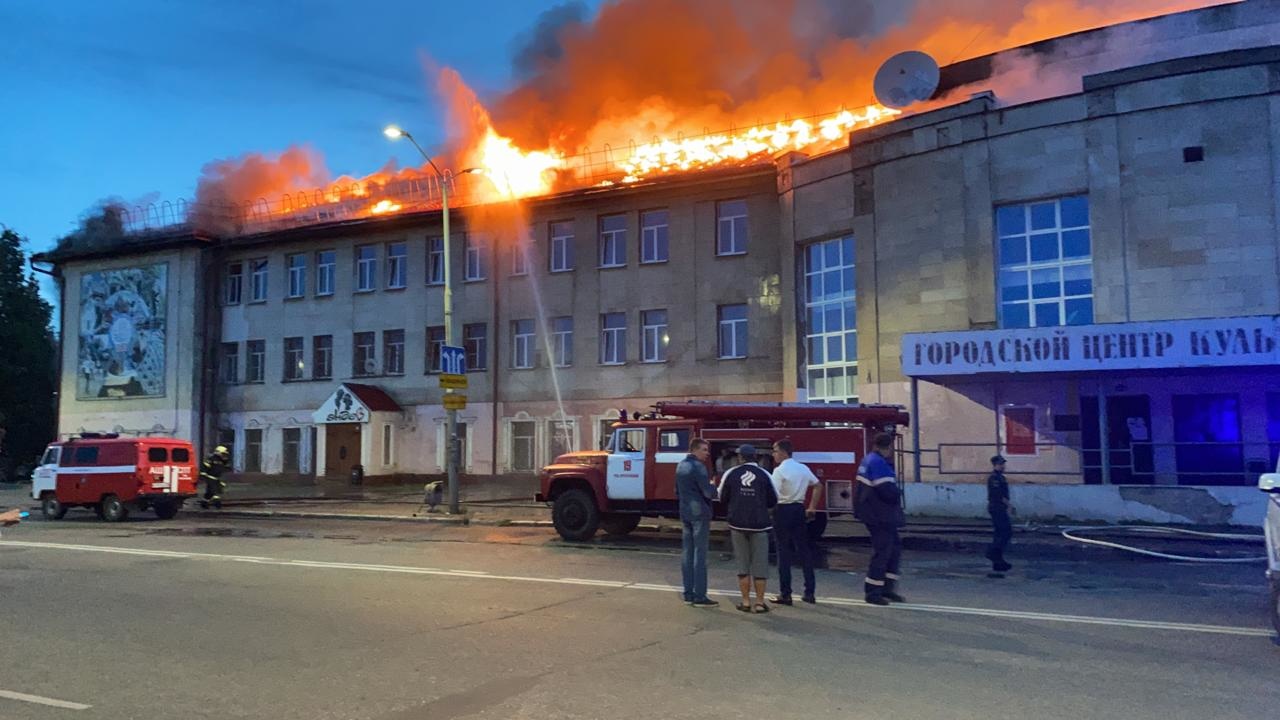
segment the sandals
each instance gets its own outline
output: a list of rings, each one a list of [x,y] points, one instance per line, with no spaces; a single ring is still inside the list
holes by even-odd
[[[750,613],[752,612],[752,607],[749,605],[737,604],[736,607],[739,611]]]
[[[760,614],[767,613],[771,610],[768,605],[763,603],[757,603],[753,605],[736,604],[736,607],[739,611],[749,613]]]

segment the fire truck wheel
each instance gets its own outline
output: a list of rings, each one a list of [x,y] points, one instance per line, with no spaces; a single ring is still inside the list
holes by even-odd
[[[66,515],[68,508],[61,503],[53,492],[44,492],[41,496],[41,507],[44,518],[48,520],[60,520]]]
[[[154,510],[157,517],[162,520],[169,520],[174,518],[178,513],[182,506],[181,501],[163,501],[155,503]]]
[[[810,540],[815,541],[820,540],[823,536],[827,527],[828,521],[828,515],[824,513],[819,513],[811,520],[807,522],[806,527]]]
[[[579,489],[572,489],[566,491],[557,497],[553,506],[553,523],[557,531],[564,539],[572,541],[587,541],[594,536],[600,524],[600,514],[592,496],[586,491]]]
[[[101,518],[108,522],[120,522],[124,520],[128,517],[128,509],[120,499],[114,494],[110,494],[103,497],[98,506],[98,513]]]
[[[626,536],[637,528],[642,517],[639,514],[607,514],[602,519],[600,525],[607,535],[614,536]]]

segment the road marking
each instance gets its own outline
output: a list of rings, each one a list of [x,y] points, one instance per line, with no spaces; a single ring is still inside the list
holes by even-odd
[[[82,710],[91,709],[91,705],[82,704],[33,695],[4,690],[0,690],[0,698],[2,698],[65,709],[76,710]]]
[[[645,591],[678,592],[682,589],[671,585],[614,580],[543,577],[487,573],[483,571],[453,570],[411,566],[304,560],[251,556],[141,549],[94,545],[0,540],[0,546],[171,558],[218,560],[290,567],[452,577],[476,580],[496,580],[516,582],[596,587]],[[955,606],[905,603],[883,608],[867,604],[861,599],[823,596],[821,604],[878,611],[904,611],[991,617],[1016,620],[1050,622],[1254,637],[1269,637],[1274,634],[1270,629],[1172,622]],[[709,594],[725,597],[734,597],[739,593],[729,590],[711,590]]]

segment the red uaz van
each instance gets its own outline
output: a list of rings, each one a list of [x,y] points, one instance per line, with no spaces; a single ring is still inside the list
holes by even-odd
[[[41,501],[43,514],[48,519],[61,519],[70,507],[93,507],[100,518],[112,522],[124,520],[132,510],[153,509],[160,519],[171,519],[178,513],[185,500],[196,495],[198,475],[194,450],[190,442],[171,438],[123,438],[107,434],[85,434],[75,438],[51,444],[33,478],[32,497]]]

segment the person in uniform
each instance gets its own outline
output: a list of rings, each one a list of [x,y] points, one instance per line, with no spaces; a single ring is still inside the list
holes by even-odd
[[[202,463],[200,469],[200,477],[205,483],[205,492],[199,504],[201,508],[208,508],[211,504],[216,508],[221,508],[222,500],[222,495],[225,490],[225,484],[221,478],[230,465],[230,453],[225,446],[219,445],[214,450]]]
[[[864,589],[866,602],[876,605],[888,605],[890,601],[905,602],[905,598],[897,592],[901,551],[899,529],[905,522],[900,502],[901,494],[893,468],[886,457],[892,453],[893,437],[883,433],[876,436],[872,451],[866,455],[858,470],[858,482],[855,497],[855,516],[865,524],[869,533],[873,550],[865,580]]]
[[[997,573],[1007,572],[1013,567],[1005,561],[1004,553],[1011,539],[1012,533],[1010,493],[1007,480],[1004,473],[1006,461],[1004,457],[996,455],[991,458],[992,471],[987,480],[988,511],[992,519],[993,529],[993,540],[985,555],[992,563],[993,571]]]

